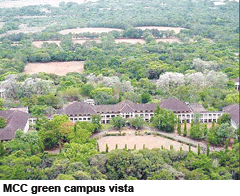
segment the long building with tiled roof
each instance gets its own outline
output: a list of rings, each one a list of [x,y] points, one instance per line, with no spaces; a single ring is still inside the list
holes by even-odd
[[[126,100],[117,104],[111,105],[96,105],[88,104],[84,102],[75,102],[69,105],[64,108],[57,110],[57,114],[64,114],[68,115],[70,120],[74,122],[79,121],[91,121],[91,115],[97,114],[101,115],[102,119],[101,118],[101,123],[105,124],[110,122],[111,118],[118,116],[121,116],[126,119],[139,116],[143,118],[145,121],[149,122],[154,115],[154,111],[156,110],[157,103],[145,104],[136,103]],[[196,104],[190,105],[180,100],[171,98],[171,99],[164,100],[159,103],[159,107],[172,110],[178,117],[181,123],[183,123],[185,119],[189,124],[194,117],[193,114],[196,113],[200,113],[201,116],[200,121],[204,123],[212,122],[213,121],[217,122],[217,120],[222,114],[222,112],[207,112],[200,104]]]

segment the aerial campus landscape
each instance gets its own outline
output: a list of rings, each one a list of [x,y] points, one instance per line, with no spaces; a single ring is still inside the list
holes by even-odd
[[[163,0],[62,0],[0,0],[0,180],[239,180],[239,5],[239,1],[231,0]]]

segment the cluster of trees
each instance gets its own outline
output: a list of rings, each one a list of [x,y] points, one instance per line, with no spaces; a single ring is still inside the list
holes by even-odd
[[[157,108],[154,112],[154,116],[155,117],[151,118],[151,123],[152,121],[153,126],[162,131],[167,132],[174,132],[174,128],[177,122],[177,120],[176,116],[173,112],[172,110],[169,110],[162,108],[159,107],[159,104],[157,104]]]
[[[237,138],[238,132],[238,130],[234,130],[232,126],[231,125],[231,116],[227,113],[224,114],[220,117],[219,117],[217,125],[213,120],[211,128],[208,129],[207,124],[203,123],[200,123],[200,116],[197,112],[194,116],[193,122],[192,122],[189,130],[187,130],[187,124],[185,119],[183,128],[182,130],[180,123],[177,123],[177,127],[178,133],[179,135],[188,136],[193,139],[200,140],[205,140],[210,143],[214,145],[219,146],[228,145],[230,138]]]
[[[89,132],[91,132],[93,124],[85,123],[78,123],[77,128],[69,126],[72,130],[66,134],[69,143],[65,143],[64,148],[57,153],[50,153],[46,151],[37,151],[39,142],[39,135],[36,131],[31,133],[25,134],[17,130],[16,138],[10,142],[0,143],[0,152],[2,153],[0,159],[0,168],[1,170],[0,179],[9,180],[91,180],[104,180],[102,179],[115,180],[170,180],[182,179],[191,180],[222,180],[239,179],[239,169],[238,165],[239,153],[238,144],[235,145],[232,150],[222,151],[219,152],[215,151],[208,155],[204,154],[196,154],[191,151],[187,152],[181,150],[177,151],[172,148],[169,150],[163,148],[155,149],[129,150],[125,149],[121,150],[114,150],[110,152],[103,152],[99,153],[96,149],[96,140],[89,140]],[[27,140],[32,144],[27,146],[26,141]],[[14,141],[17,147],[13,146]]]

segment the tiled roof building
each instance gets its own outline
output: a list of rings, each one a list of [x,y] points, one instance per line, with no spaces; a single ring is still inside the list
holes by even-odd
[[[0,111],[0,117],[6,119],[6,126],[2,129],[0,129],[0,140],[9,140],[13,139],[15,135],[15,131],[19,129],[24,130],[22,131],[27,132],[29,128],[29,121],[28,121],[30,116],[28,113],[17,110],[8,110],[4,111]]]
[[[145,104],[136,103],[126,100],[114,105],[91,105],[84,102],[75,102],[69,105],[64,108],[57,110],[57,114],[64,114],[68,115],[70,120],[74,122],[79,121],[91,121],[91,115],[98,114],[102,116],[101,123],[109,123],[111,118],[118,116],[122,116],[124,118],[129,118],[138,116],[142,117],[145,121],[149,122],[154,115],[154,111],[156,110],[157,103]],[[170,109],[177,115],[182,123],[185,119],[189,124],[193,118],[193,113],[197,112],[201,113],[201,117],[200,121],[205,123],[215,121],[223,114],[220,112],[209,112],[211,113],[206,112],[204,108],[199,104],[194,104],[190,105],[180,100],[171,98],[163,101],[159,103],[160,108]]]
[[[239,104],[234,104],[227,106],[223,108],[223,111],[229,113],[231,117],[231,124],[236,130],[239,126]]]

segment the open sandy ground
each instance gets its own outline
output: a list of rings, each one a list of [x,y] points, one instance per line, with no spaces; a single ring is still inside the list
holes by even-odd
[[[123,149],[127,143],[127,149],[133,149],[135,144],[136,144],[136,149],[141,149],[143,148],[143,144],[145,144],[145,147],[149,149],[157,148],[161,148],[162,145],[165,149],[170,149],[170,145],[173,145],[174,149],[179,150],[181,146],[183,150],[188,151],[189,149],[188,145],[183,144],[179,142],[168,139],[160,136],[148,135],[139,136],[135,136],[135,131],[133,130],[129,130],[125,131],[121,131],[124,132],[127,134],[124,136],[107,136],[99,138],[98,141],[100,151],[105,151],[106,149],[106,144],[108,144],[109,150],[110,151],[115,149],[116,144],[118,144],[118,149]],[[191,147],[191,151],[197,152],[197,150],[195,147]],[[111,133],[115,133],[113,132],[111,131]]]
[[[33,74],[41,72],[50,73],[51,73],[62,76],[62,75],[66,75],[66,73],[71,72],[75,72],[82,73],[84,70],[84,61],[72,61],[68,62],[58,62],[40,63],[28,63],[25,67],[23,72],[29,74]]]

